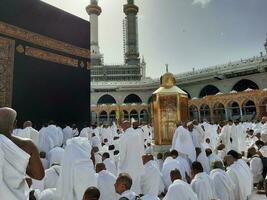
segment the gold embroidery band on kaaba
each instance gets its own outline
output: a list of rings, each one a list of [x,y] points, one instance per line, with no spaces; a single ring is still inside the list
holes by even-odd
[[[31,47],[27,46],[25,48],[25,55],[28,56],[29,56],[43,60],[52,62],[57,63],[74,67],[79,67],[79,61],[76,59],[60,55],[46,51]]]
[[[28,42],[39,46],[62,52],[76,56],[85,58],[89,59],[90,57],[90,51],[87,49],[81,48],[64,42],[60,41],[35,33],[26,30],[6,23],[0,21],[0,33],[8,36]]]

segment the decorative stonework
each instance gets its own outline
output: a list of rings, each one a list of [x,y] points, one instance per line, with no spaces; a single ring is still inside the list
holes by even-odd
[[[4,106],[8,106],[10,107],[12,103],[12,97],[13,77],[13,73],[14,55],[15,41],[13,40],[8,39],[0,37],[0,107]]]
[[[193,99],[189,101],[189,108],[193,107],[197,108],[198,113],[203,105],[207,105],[209,107],[212,119],[214,111],[219,108],[216,108],[217,105],[222,104],[226,110],[228,107],[229,109],[230,103],[235,102],[237,103],[240,109],[244,108],[245,103],[249,101],[251,101],[255,104],[256,112],[256,118],[261,118],[262,116],[267,114],[267,110],[264,109],[265,106],[264,101],[266,104],[267,100],[267,91],[261,90],[254,90],[250,91],[245,91],[241,92],[224,94],[218,95],[212,95],[204,97],[200,99]]]
[[[25,51],[25,55],[29,56],[43,60],[44,60],[57,63],[74,67],[79,67],[79,63],[77,59],[75,59],[68,57],[60,55],[53,53],[38,49],[32,47],[26,46]]]
[[[88,49],[84,49],[67,43],[63,42],[35,33],[17,27],[0,21],[0,33],[8,36],[28,42],[33,44],[51,49],[73,55],[86,58],[89,59],[90,57],[90,52]]]
[[[100,15],[102,11],[101,7],[99,7],[99,6],[95,4],[96,5],[93,4],[88,6],[87,6],[86,10],[89,15],[94,14],[98,16]]]

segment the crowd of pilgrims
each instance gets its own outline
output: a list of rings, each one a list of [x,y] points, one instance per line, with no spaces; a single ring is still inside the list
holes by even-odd
[[[80,131],[74,126],[59,127],[53,121],[38,130],[34,129],[30,121],[25,122],[22,129],[12,127],[16,117],[16,112],[8,108],[0,108],[0,186],[0,198],[6,200],[22,200],[26,199],[51,200],[132,200],[140,199],[147,200],[246,200],[251,196],[253,189],[264,193],[265,180],[267,169],[267,117],[263,117],[261,121],[251,122],[228,121],[217,124],[209,123],[205,121],[199,124],[196,120],[188,122],[177,122],[177,128],[174,133],[170,150],[163,153],[157,153],[153,151],[153,127],[148,124],[131,123],[127,121],[123,122],[119,127],[114,123],[100,125],[87,125]],[[32,146],[33,150],[29,151],[25,145]],[[39,156],[35,156],[35,148]],[[42,167],[37,166],[39,161]]]

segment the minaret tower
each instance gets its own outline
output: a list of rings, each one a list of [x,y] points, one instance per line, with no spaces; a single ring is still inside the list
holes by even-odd
[[[102,56],[100,53],[98,39],[98,17],[101,13],[102,12],[101,7],[98,6],[98,0],[91,0],[91,4],[86,8],[86,10],[90,17],[90,25],[91,25],[90,29],[90,33],[91,41],[90,39],[91,55],[91,64],[92,66],[101,65],[102,63]]]
[[[137,65],[140,63],[138,45],[138,33],[137,14],[139,10],[139,8],[134,4],[134,0],[127,0],[127,4],[124,5],[124,13],[126,14],[125,21],[125,63],[129,65]]]

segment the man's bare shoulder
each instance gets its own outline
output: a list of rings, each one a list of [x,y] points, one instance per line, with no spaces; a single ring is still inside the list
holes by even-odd
[[[30,154],[34,151],[38,149],[37,148],[31,139],[18,137],[19,136],[11,136],[11,138],[10,138],[12,142],[13,142],[22,149],[26,152]]]

